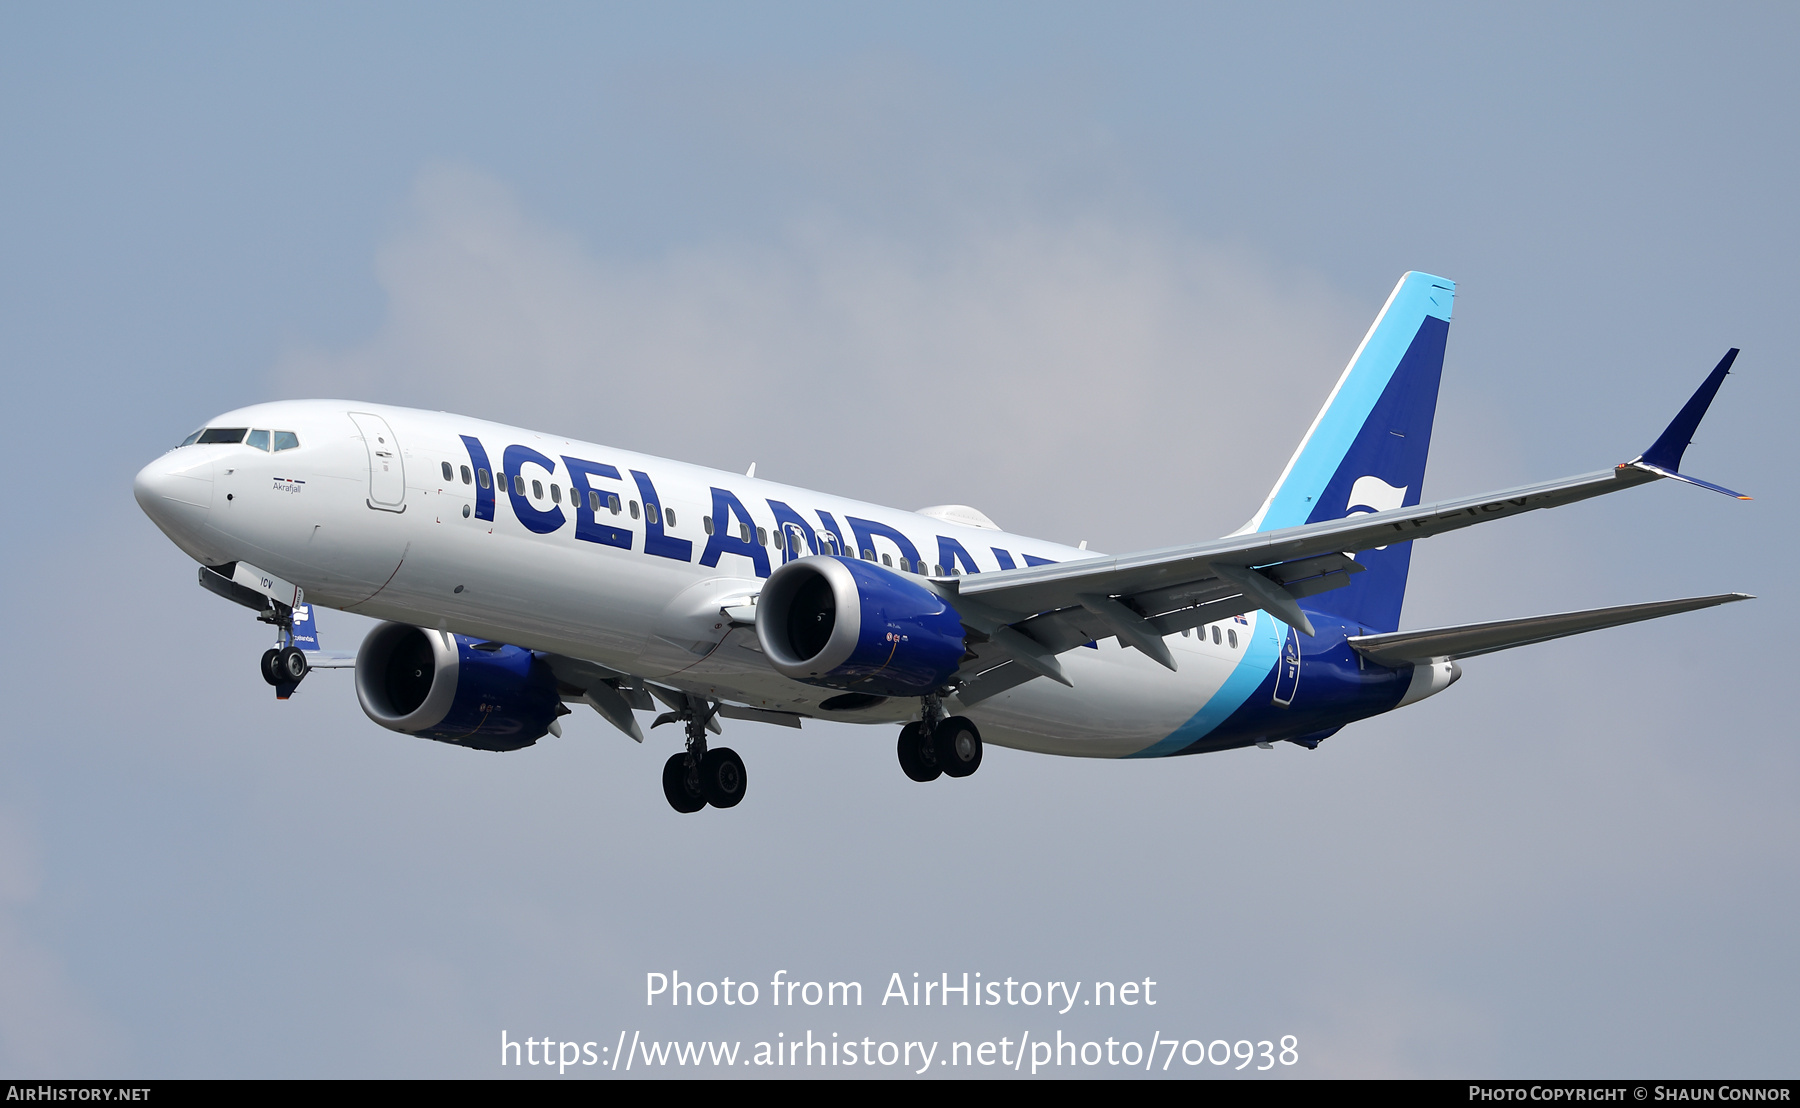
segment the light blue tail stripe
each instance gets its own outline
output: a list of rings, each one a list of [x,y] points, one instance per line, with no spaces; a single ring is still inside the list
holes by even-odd
[[[1195,715],[1162,740],[1127,757],[1141,758],[1166,756],[1177,753],[1202,737],[1229,718],[1260,686],[1279,658],[1280,646],[1286,626],[1263,612],[1257,611],[1250,614],[1251,622],[1245,652],[1222,686]]]
[[[1253,530],[1263,531],[1305,524],[1313,511],[1315,497],[1326,488],[1363,427],[1427,316],[1450,321],[1455,282],[1428,274],[1409,272],[1399,282],[1311,432],[1300,448],[1262,514],[1254,522]]]

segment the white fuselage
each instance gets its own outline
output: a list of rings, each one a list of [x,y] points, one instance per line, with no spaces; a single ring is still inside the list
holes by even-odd
[[[750,627],[733,627],[720,608],[731,601],[747,605],[772,567],[824,548],[832,531],[842,535],[843,552],[911,571],[975,572],[1097,556],[1089,551],[688,464],[450,414],[322,399],[262,404],[219,415],[207,425],[292,431],[300,446],[275,452],[244,444],[183,446],[148,465],[137,478],[138,501],[171,539],[204,565],[243,561],[300,585],[314,604],[584,659],[694,694],[822,718],[889,723],[917,717],[918,702],[901,698],[851,713],[821,709],[835,691],[792,681],[771,669]],[[989,743],[1055,754],[1106,757],[1167,752],[1170,735],[1200,713],[1238,671],[1235,689],[1273,666],[1285,627],[1254,612],[1216,646],[1206,633],[1168,636],[1178,673],[1108,639],[1060,658],[1073,688],[1038,679],[966,708]],[[619,479],[583,473],[602,510],[573,505],[568,458],[617,470]],[[476,460],[464,437],[478,441],[490,472],[513,469],[522,495],[505,475],[494,477],[485,520]],[[577,536],[577,513],[613,534],[616,545]],[[733,539],[705,566],[709,525]],[[508,447],[521,447],[547,460],[504,466]],[[721,491],[748,512],[719,511]],[[816,536],[809,538],[778,506],[790,508]]]

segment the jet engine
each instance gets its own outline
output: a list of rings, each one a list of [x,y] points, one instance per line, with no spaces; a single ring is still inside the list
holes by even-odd
[[[479,749],[505,751],[532,745],[547,732],[563,709],[555,680],[543,659],[526,649],[393,622],[381,624],[366,637],[358,651],[355,667],[356,691],[363,710],[373,721],[391,730]]]
[[[756,634],[763,651],[777,671],[790,678],[817,686],[890,696],[918,696],[937,691],[957,669],[966,651],[965,632],[958,614],[939,595],[915,579],[874,564],[842,556],[810,556],[787,563],[770,575],[757,601]]]

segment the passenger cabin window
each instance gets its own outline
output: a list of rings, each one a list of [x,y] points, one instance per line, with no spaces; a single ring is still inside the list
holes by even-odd
[[[1227,631],[1230,649],[1236,649],[1238,644],[1238,638],[1235,629]]]
[[[745,523],[740,523],[740,541],[747,543],[751,540],[751,529],[749,524]]]
[[[447,482],[454,481],[454,474],[451,464],[446,460],[441,463],[441,471],[443,479]]]
[[[677,525],[675,512],[671,509],[663,509],[666,524],[669,528]]]
[[[236,444],[244,441],[248,428],[208,428],[202,431],[198,439],[198,444]]]
[[[246,445],[261,450],[268,451],[270,447],[269,439],[270,431],[259,429],[249,431],[246,441]]]
[[[602,502],[598,491],[590,490],[588,495],[589,507],[590,512],[597,515],[602,509]]]
[[[477,472],[478,485],[482,489],[486,489],[490,488],[491,482],[490,470],[481,467]]]
[[[523,476],[516,473],[513,478],[514,493],[523,496],[525,492],[525,484]]]
[[[1215,645],[1221,642],[1220,628],[1216,625],[1215,625],[1211,627],[1211,635],[1212,641]]]
[[[607,500],[611,514],[617,516],[621,511],[621,503],[619,498],[613,494],[609,494]]]
[[[932,567],[933,571],[933,576],[943,576],[944,572],[942,566],[934,563]]]
[[[706,535],[710,536],[714,534],[715,530],[713,518],[709,515],[703,517],[703,530]]]
[[[531,483],[532,489],[532,495],[534,499],[543,499],[544,493],[542,485],[540,481],[534,479]]]
[[[629,504],[631,518],[635,519],[639,518],[639,506],[637,500],[631,500]]]
[[[893,564],[891,555],[884,553],[881,556],[882,565],[892,568]]]
[[[777,551],[784,551],[786,548],[786,534],[785,530],[779,530],[774,533],[773,538],[775,547]]]
[[[656,505],[652,503],[646,502],[644,506],[645,516],[648,523],[652,525],[660,525],[660,519],[658,509]]]
[[[550,487],[551,493],[551,498],[554,503],[561,504],[561,491],[559,485],[552,483]]]
[[[464,485],[468,485],[472,483],[472,476],[470,467],[464,465],[460,467],[460,474],[461,480]]]
[[[761,546],[768,546],[768,536],[765,528],[759,527],[756,529],[757,543]]]
[[[297,435],[290,431],[273,431],[273,450],[277,452],[292,449],[298,448],[300,444]]]

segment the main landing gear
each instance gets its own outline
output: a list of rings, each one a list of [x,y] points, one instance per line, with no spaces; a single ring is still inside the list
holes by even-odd
[[[709,749],[705,737],[719,706],[689,696],[685,707],[658,717],[653,727],[664,722],[684,722],[686,732],[686,751],[671,756],[664,764],[662,779],[665,796],[672,808],[680,813],[694,813],[709,805],[718,808],[731,808],[743,800],[747,779],[743,760],[733,749],[723,747]]]
[[[936,695],[924,698],[922,718],[903,727],[898,740],[897,754],[902,770],[913,781],[928,782],[942,775],[958,778],[970,776],[979,768],[982,758],[982,742],[978,728],[966,717],[945,715],[940,699]]]

